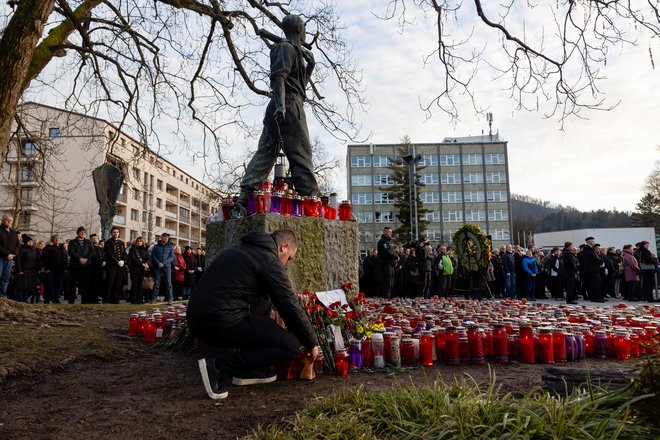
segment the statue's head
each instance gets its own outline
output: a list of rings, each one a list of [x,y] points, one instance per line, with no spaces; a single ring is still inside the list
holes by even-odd
[[[293,34],[300,36],[300,38],[304,39],[305,31],[305,24],[301,17],[293,14],[289,14],[283,18],[282,23],[282,28],[284,32],[287,36]]]

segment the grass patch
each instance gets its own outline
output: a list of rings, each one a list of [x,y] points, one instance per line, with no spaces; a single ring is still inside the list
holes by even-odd
[[[632,406],[636,403],[644,404],[652,395],[635,396],[635,391],[631,386],[612,392],[576,391],[564,399],[536,390],[520,398],[500,393],[493,376],[490,384],[485,390],[472,381],[465,380],[460,383],[448,384],[439,381],[423,386],[398,386],[389,391],[369,393],[360,388],[354,389],[328,397],[322,398],[305,410],[265,429],[261,428],[247,439],[260,440],[291,439],[343,439],[350,438],[367,440],[386,439],[606,439],[629,439],[642,440],[659,438],[660,430],[639,418]]]

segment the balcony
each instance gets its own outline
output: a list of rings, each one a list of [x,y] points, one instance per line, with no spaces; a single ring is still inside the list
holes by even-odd
[[[164,211],[164,216],[171,219],[175,219],[175,221],[178,217],[178,215],[176,213],[168,211]]]
[[[123,194],[119,194],[118,199],[117,197],[117,202],[120,203],[126,204],[127,200],[127,197],[125,191]]]
[[[190,206],[190,205],[189,201],[182,199],[179,202],[179,203],[181,206],[189,208]]]
[[[184,239],[188,239],[190,238],[190,234],[186,232],[182,232],[177,236],[180,238]]]
[[[168,193],[167,192],[165,196],[166,200],[167,200],[173,203],[178,203],[178,198],[176,195]]]
[[[124,216],[116,215],[113,218],[113,224],[117,224],[124,225],[126,224],[126,220]]]

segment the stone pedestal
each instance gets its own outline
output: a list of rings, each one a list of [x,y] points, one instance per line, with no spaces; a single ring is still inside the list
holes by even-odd
[[[289,262],[286,267],[295,291],[308,290],[312,292],[337,289],[347,282],[358,283],[359,254],[358,247],[358,223],[307,217],[292,217],[273,214],[262,214],[207,225],[206,233],[207,253],[207,266],[218,253],[230,246],[239,243],[242,236],[250,232],[259,231],[270,233],[278,229],[288,228],[294,231],[298,240],[299,248],[295,259]]]

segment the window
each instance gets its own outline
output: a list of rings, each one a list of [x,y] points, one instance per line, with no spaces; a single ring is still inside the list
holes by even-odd
[[[159,216],[155,217],[155,226],[157,227],[161,227],[162,221],[161,217],[157,217]]]
[[[354,175],[352,176],[351,177],[351,182],[352,186],[370,186],[371,184],[371,175]]]
[[[448,211],[443,211],[443,222],[459,222],[463,221],[462,217],[462,211],[455,210],[452,210]]]
[[[486,217],[486,215],[485,211],[481,210],[467,210],[465,214],[465,221],[470,221],[474,222],[479,221],[485,221]]]
[[[464,199],[465,202],[484,202],[484,192],[482,191],[466,191],[464,194],[465,198]]]
[[[430,211],[432,212],[427,212],[424,217],[424,220],[430,222],[440,222],[441,220],[441,212],[439,211]]]
[[[393,223],[394,221],[394,212],[390,211],[384,211],[380,212],[376,211],[378,212],[374,212],[374,216],[376,224],[377,223]]]
[[[424,154],[421,159],[418,163],[419,166],[437,166],[438,164],[438,156],[434,154]]]
[[[441,236],[440,231],[432,229],[430,229],[425,232],[426,238],[433,241],[438,240]]]
[[[136,156],[140,154],[140,150],[139,147],[133,144],[131,145],[132,149],[132,154]]]
[[[359,233],[359,241],[362,242],[373,242],[374,240],[373,235],[373,231],[365,230],[360,230]]]
[[[52,138],[56,138],[60,136],[60,129],[56,127],[53,127],[49,129],[49,137]]]
[[[358,223],[373,223],[373,212],[365,212],[359,211],[354,213],[356,216]]]
[[[147,211],[142,211],[142,222],[144,223],[148,222],[147,221],[148,214]]]
[[[180,207],[179,209],[179,213],[181,217],[185,218],[189,218],[190,214],[190,211],[186,208]]]
[[[439,177],[437,173],[424,173],[420,175],[420,182],[425,185],[437,185],[439,182]]]
[[[490,202],[506,202],[507,200],[507,195],[506,191],[487,191],[487,200]]]
[[[394,179],[392,174],[378,174],[374,175],[374,185],[394,185]]]
[[[134,230],[130,230],[130,241],[133,242],[136,240],[138,232]]]
[[[462,199],[462,193],[460,192],[442,192],[442,202],[445,203],[461,203]]]
[[[172,169],[172,176],[175,177],[176,177],[176,170]]]
[[[132,171],[133,173],[133,178],[137,180],[138,181],[140,181],[141,176],[141,172],[139,168],[133,167]]]
[[[138,221],[139,219],[139,213],[137,210],[133,209],[131,209],[130,218],[133,221]]]
[[[374,156],[373,159],[373,166],[376,167],[388,167],[391,163],[390,158],[387,156]]]
[[[31,213],[27,211],[22,211],[19,215],[19,221],[17,227],[20,231],[21,230],[31,229]]]
[[[162,191],[163,189],[163,181],[159,179],[157,181],[157,189]]]
[[[139,189],[134,188],[132,192],[132,199],[135,200],[140,201],[140,193]]]
[[[35,157],[37,154],[37,146],[35,142],[30,141],[27,141],[23,142],[22,154],[24,157],[31,158]]]
[[[492,239],[495,240],[510,240],[510,233],[508,229],[494,229],[492,232]]]
[[[487,153],[485,156],[485,163],[491,165],[501,165],[505,164],[505,157],[504,153]]]
[[[463,165],[480,165],[484,162],[483,161],[481,154],[463,154]]]
[[[463,182],[466,183],[471,183],[475,184],[478,183],[483,183],[484,179],[484,177],[482,173],[465,173],[463,177]]]
[[[435,203],[439,203],[440,201],[440,196],[438,192],[436,192],[422,191],[420,194],[420,198],[423,203],[428,204]]]
[[[32,203],[34,193],[32,188],[30,187],[24,187],[20,189],[20,199],[22,203],[26,203],[28,204]]]
[[[508,210],[489,210],[488,215],[488,217],[489,221],[508,221],[509,219]]]
[[[368,156],[355,156],[351,158],[351,167],[357,168],[362,167],[370,167],[371,165],[371,158]]]
[[[388,193],[375,193],[374,196],[374,204],[393,204],[394,202],[394,198],[389,195]]]
[[[108,133],[108,137],[111,141],[112,140],[115,138],[115,132],[111,130],[109,130]]]
[[[486,182],[489,183],[506,183],[506,173],[504,172],[487,172],[486,175]]]
[[[441,154],[440,157],[440,165],[445,166],[455,166],[460,165],[460,155],[456,154]]]
[[[360,193],[358,194],[353,194],[352,197],[352,204],[357,205],[368,205],[372,204],[372,194],[370,193]]]
[[[21,182],[31,182],[35,181],[35,174],[34,169],[32,166],[23,164],[21,166]]]
[[[460,182],[460,173],[441,173],[440,175],[440,179],[442,184],[459,184]]]
[[[162,210],[163,200],[159,198],[157,198],[156,201],[156,206],[157,208],[161,208]]]

